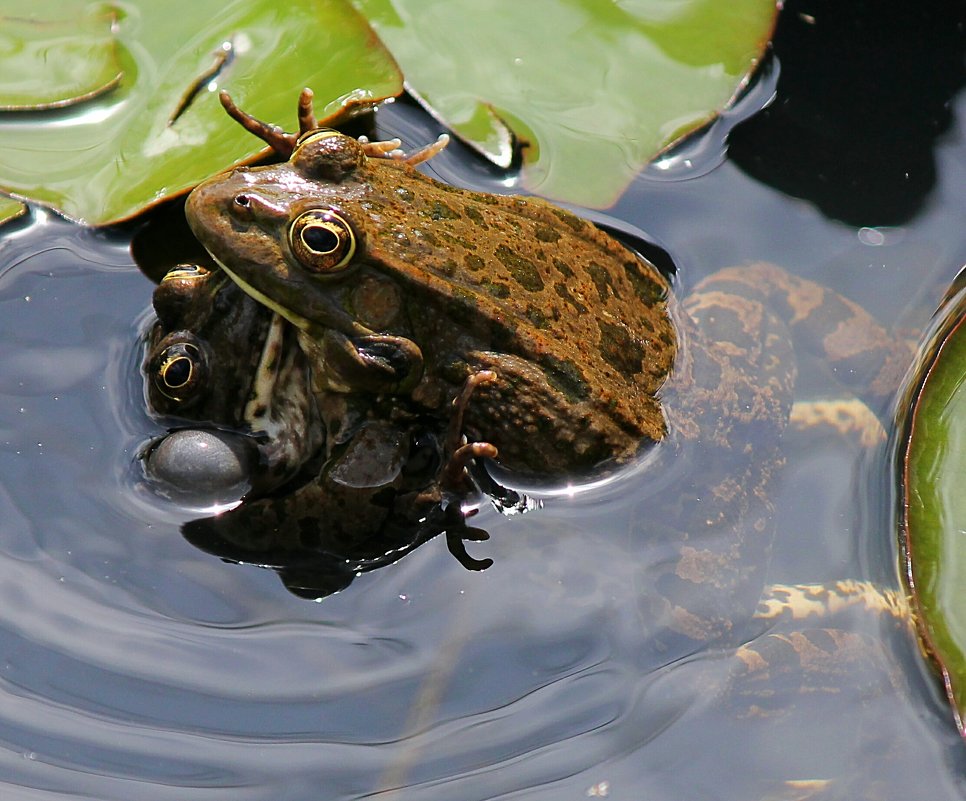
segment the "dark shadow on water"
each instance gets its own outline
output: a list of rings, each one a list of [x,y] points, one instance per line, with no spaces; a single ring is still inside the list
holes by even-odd
[[[909,220],[923,205],[936,181],[935,141],[951,124],[950,100],[964,84],[964,42],[966,38],[966,5],[957,0],[924,3],[914,0],[885,4],[868,0],[846,4],[821,0],[792,0],[784,5],[772,47],[781,67],[777,98],[768,108],[732,131],[729,159],[752,176],[788,194],[813,201],[827,216],[858,226],[893,226]]]

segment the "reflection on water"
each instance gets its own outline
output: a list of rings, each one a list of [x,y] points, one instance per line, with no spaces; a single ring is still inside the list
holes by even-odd
[[[934,683],[905,633],[859,613],[837,621],[870,643],[862,671],[842,670],[840,694],[781,692],[779,703],[722,692],[740,667],[730,651],[662,652],[648,639],[650,590],[642,567],[661,562],[661,544],[648,538],[656,494],[672,491],[674,481],[646,486],[647,469],[593,492],[549,499],[544,509],[510,519],[484,508],[476,521],[492,535],[472,552],[496,560],[488,572],[466,572],[437,539],[318,605],[288,594],[270,571],[222,563],[189,545],[179,528],[197,513],[158,498],[141,481],[136,455],[159,430],[144,414],[137,339],[153,287],[131,264],[125,243],[53,220],[7,234],[0,243],[0,794],[13,799],[292,799],[380,797],[407,799],[584,798],[592,788],[619,799],[804,797],[826,779],[838,779],[823,798],[966,798],[964,750]],[[769,258],[840,289],[888,319],[920,330],[966,254],[961,215],[966,166],[962,142],[950,137],[937,151],[942,176],[929,211],[907,225],[904,239],[871,248],[851,230],[748,180],[727,164],[696,181],[637,185],[616,212],[674,249],[683,288],[727,264]],[[888,449],[863,452],[833,438],[790,442],[787,465],[772,497],[778,534],[769,581],[818,581],[852,576],[895,586],[895,559]],[[421,142],[420,120],[402,108],[384,120]],[[805,371],[805,392],[827,389],[821,373]],[[439,170],[458,170],[454,155],[442,155]]]

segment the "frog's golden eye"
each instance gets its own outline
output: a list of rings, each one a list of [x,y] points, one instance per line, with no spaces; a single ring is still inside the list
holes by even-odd
[[[165,348],[154,361],[154,383],[159,392],[169,399],[180,402],[190,397],[203,382],[206,371],[204,357],[200,349],[194,344],[187,342],[178,342]]]
[[[292,224],[289,231],[289,244],[292,252],[301,264],[316,274],[334,274],[342,271],[350,265],[357,251],[359,239],[353,227],[341,212],[335,209],[315,209],[302,213]]]
[[[296,145],[296,149],[300,147],[308,144],[326,139],[334,139],[346,137],[345,135],[333,129],[314,129],[306,132],[299,136]]]
[[[186,281],[190,282],[204,280],[210,275],[210,271],[206,268],[202,266],[194,264],[180,264],[168,271],[162,279],[162,283],[174,281]]]
[[[360,169],[366,160],[365,150],[354,138],[330,129],[319,129],[306,132],[300,137],[290,157],[290,163],[296,172],[312,180],[340,183]]]
[[[152,300],[155,311],[160,321],[168,328],[179,327],[204,298],[208,291],[209,281],[213,280],[213,274],[206,268],[199,265],[183,264],[175,267],[167,272],[152,294]]]

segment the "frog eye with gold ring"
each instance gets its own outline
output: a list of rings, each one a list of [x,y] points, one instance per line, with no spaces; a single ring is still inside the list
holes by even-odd
[[[296,149],[301,146],[328,139],[334,139],[345,138],[345,134],[333,129],[321,128],[317,128],[307,131],[299,136],[296,143]]]
[[[201,349],[191,342],[181,341],[166,346],[152,361],[154,384],[157,390],[166,397],[177,402],[182,402],[190,398],[204,382],[207,373],[205,357]]]
[[[301,264],[316,274],[324,275],[342,272],[351,264],[360,243],[359,237],[354,228],[340,211],[333,208],[327,209],[315,209],[304,212],[295,219],[289,230],[289,243],[292,253]]]
[[[330,129],[316,129],[305,133],[299,138],[290,158],[290,163],[296,172],[312,180],[339,183],[345,180],[362,166],[366,161],[366,153],[362,145],[351,137]]]
[[[185,281],[190,282],[206,280],[210,274],[210,270],[200,265],[186,263],[180,264],[168,271],[162,279],[162,283],[164,282]]]
[[[158,317],[167,328],[173,328],[181,324],[197,305],[204,302],[205,295],[210,292],[209,282],[213,280],[213,273],[201,265],[181,264],[170,270],[155,289],[152,296],[153,305]]]

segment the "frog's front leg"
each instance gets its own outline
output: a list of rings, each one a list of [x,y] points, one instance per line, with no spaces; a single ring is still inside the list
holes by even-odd
[[[238,108],[227,91],[223,90],[219,93],[219,101],[229,116],[240,124],[248,131],[268,144],[281,158],[288,159],[295,150],[303,136],[320,128],[313,107],[314,94],[310,88],[304,88],[298,97],[297,115],[300,130],[296,133],[287,133],[279,126],[261,121]],[[330,129],[350,120],[367,109],[373,109],[376,105],[373,101],[351,98],[346,100],[337,112],[325,120]],[[422,151],[410,156],[392,154],[392,158],[400,158],[410,163],[417,163],[430,157],[444,148],[449,140],[447,136],[445,141],[441,141],[432,152],[418,158]],[[375,143],[377,152],[381,143]],[[398,149],[398,144],[388,150]],[[387,153],[384,148],[379,155]]]
[[[363,392],[371,394],[405,394],[420,381],[423,371],[423,356],[419,347],[409,339],[399,336],[375,334],[351,337],[332,329],[326,329],[322,335],[300,332],[299,339],[302,349],[318,367],[314,372],[313,380],[317,391],[352,392]]]
[[[302,90],[298,103],[298,116],[301,130],[296,134],[287,133],[279,126],[261,121],[238,108],[227,91],[223,90],[219,93],[219,100],[222,106],[229,115],[251,133],[265,142],[281,157],[287,159],[295,149],[299,136],[318,126],[312,108],[313,92],[307,88]]]
[[[476,477],[471,477],[470,471],[473,464],[481,459],[496,459],[499,451],[492,443],[479,441],[464,442],[463,423],[465,414],[474,394],[480,386],[497,381],[497,374],[491,370],[482,370],[469,375],[453,403],[453,413],[448,426],[448,431],[444,446],[444,464],[439,475],[438,485],[441,496],[439,505],[440,513],[445,519],[444,526],[448,547],[451,553],[467,570],[483,570],[492,565],[492,559],[475,559],[467,553],[464,541],[485,541],[489,535],[484,530],[466,525],[466,518],[476,514],[475,510],[466,515],[462,508],[462,502],[468,494],[474,490],[474,483],[485,480],[489,494],[501,496],[502,500],[518,503],[520,498],[516,493],[499,486],[481,470]]]

